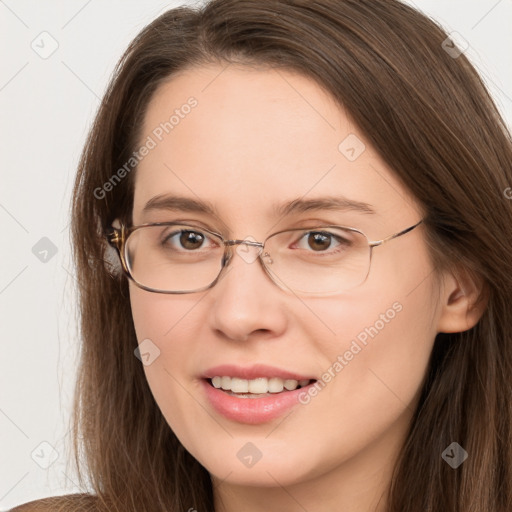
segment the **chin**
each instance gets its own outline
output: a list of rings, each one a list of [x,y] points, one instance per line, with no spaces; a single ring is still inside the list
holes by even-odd
[[[287,486],[296,484],[314,477],[316,473],[321,473],[320,469],[314,467],[313,461],[316,459],[312,453],[305,453],[300,449],[292,447],[303,446],[305,444],[288,441],[272,442],[268,439],[247,436],[235,438],[215,443],[215,449],[212,450],[212,444],[205,445],[203,452],[200,446],[196,445],[196,450],[190,452],[207,470],[212,476],[220,481],[238,485],[247,485],[264,487]],[[309,464],[304,462],[309,460]]]

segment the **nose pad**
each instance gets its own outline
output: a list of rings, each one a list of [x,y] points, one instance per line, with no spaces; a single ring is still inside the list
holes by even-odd
[[[273,261],[269,253],[267,252],[265,252],[265,253],[262,257],[263,262],[267,265],[271,265],[273,262]]]

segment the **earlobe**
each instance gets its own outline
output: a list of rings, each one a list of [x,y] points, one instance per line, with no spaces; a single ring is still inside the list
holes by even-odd
[[[479,276],[472,274],[468,271],[459,269],[458,275],[449,274],[445,280],[437,328],[437,332],[446,333],[454,333],[467,331],[476,325],[482,316],[488,304],[488,288],[484,280]]]

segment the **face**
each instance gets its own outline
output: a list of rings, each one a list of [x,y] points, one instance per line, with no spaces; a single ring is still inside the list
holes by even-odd
[[[297,295],[277,287],[257,261],[251,261],[235,250],[224,276],[210,290],[178,295],[151,293],[130,283],[131,306],[138,342],[149,339],[158,356],[143,368],[153,395],[165,418],[184,446],[215,478],[235,484],[261,486],[289,486],[321,478],[364,471],[367,479],[385,473],[405,436],[425,373],[436,332],[436,312],[432,268],[421,224],[411,232],[373,249],[371,268],[365,282],[350,291],[324,296]],[[380,240],[419,222],[423,212],[343,110],[315,82],[298,74],[230,66],[226,69],[212,65],[187,70],[159,87],[148,107],[140,140],[142,145],[151,138],[155,143],[136,169],[133,215],[133,225],[177,220],[220,233],[227,239],[265,239],[270,233],[293,228],[334,225],[350,226],[361,230],[371,240]],[[318,381],[294,392],[285,390],[265,398],[238,398],[213,388],[204,376],[301,378]],[[275,207],[291,202],[340,197],[369,204],[375,213],[350,209],[314,207],[278,213]],[[183,208],[177,203],[142,211],[149,201],[160,195],[172,195],[207,203],[214,212]],[[171,130],[165,123],[178,108]],[[192,96],[196,106],[183,107]],[[220,364],[233,366],[211,371]]]

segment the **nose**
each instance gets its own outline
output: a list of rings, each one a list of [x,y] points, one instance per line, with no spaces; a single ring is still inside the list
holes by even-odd
[[[211,328],[224,337],[236,341],[247,341],[250,337],[259,336],[270,338],[281,335],[286,329],[287,323],[287,309],[284,303],[289,299],[271,280],[262,267],[261,263],[254,252],[244,250],[247,245],[239,245],[233,251],[231,259],[222,276],[210,292],[209,322]]]

